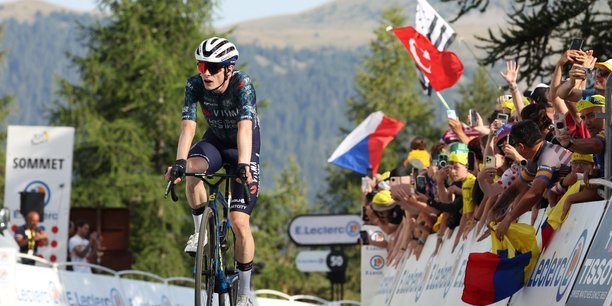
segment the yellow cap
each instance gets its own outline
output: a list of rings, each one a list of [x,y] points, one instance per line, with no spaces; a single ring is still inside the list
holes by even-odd
[[[512,98],[505,100],[502,103],[502,108],[507,108],[511,110],[512,112],[515,111],[515,106]],[[526,106],[530,104],[529,100],[527,98],[523,97],[522,99],[524,106]]]
[[[571,161],[585,161],[590,163],[594,163],[594,161],[593,154],[582,154],[574,152],[571,156]]]
[[[576,104],[577,112],[581,112],[586,109],[594,107],[605,107],[605,97],[601,95],[592,95],[586,100],[581,100]]]
[[[468,154],[469,150],[466,144],[462,143],[453,143],[450,148],[449,161],[450,162],[455,162],[460,163],[464,165],[468,165]]]
[[[380,181],[384,181],[390,178],[390,171],[385,171],[387,172],[382,173],[379,178]]]
[[[599,62],[595,64],[595,68],[603,68],[611,72],[612,72],[612,59],[610,59],[604,62]]]
[[[391,192],[388,190],[382,190],[380,191],[374,195],[372,202],[372,209],[376,211],[386,211],[392,209],[396,204],[391,195]]]
[[[421,161],[424,167],[429,167],[430,165],[430,155],[427,151],[423,150],[418,150],[414,149],[416,150],[411,150],[408,154],[406,161],[407,160],[417,159]]]

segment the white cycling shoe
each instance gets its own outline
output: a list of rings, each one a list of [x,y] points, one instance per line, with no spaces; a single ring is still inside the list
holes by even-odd
[[[236,306],[253,306],[253,304],[250,296],[248,295],[238,295],[237,302]]]
[[[191,235],[190,236],[185,247],[184,252],[194,257],[197,251],[197,247],[199,235],[199,233],[195,233]]]

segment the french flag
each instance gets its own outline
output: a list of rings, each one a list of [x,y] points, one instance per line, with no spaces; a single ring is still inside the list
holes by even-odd
[[[328,160],[331,163],[346,169],[354,171],[364,175],[369,175],[368,170],[372,168],[372,173],[377,173],[378,168],[382,155],[384,149],[390,141],[394,138],[404,125],[401,121],[385,116],[382,110],[371,114],[345,138],[339,146]]]

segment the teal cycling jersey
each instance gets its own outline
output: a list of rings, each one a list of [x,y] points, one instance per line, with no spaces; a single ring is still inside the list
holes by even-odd
[[[229,144],[237,144],[237,138],[238,122],[244,120],[252,120],[254,129],[259,128],[259,122],[257,114],[255,89],[249,76],[239,71],[234,71],[229,81],[228,87],[226,91],[220,94],[209,91],[204,88],[204,83],[199,73],[193,76],[188,79],[185,88],[185,100],[182,112],[182,120],[191,120],[196,121],[197,105],[199,103],[203,114],[208,124],[209,128],[220,141]]]

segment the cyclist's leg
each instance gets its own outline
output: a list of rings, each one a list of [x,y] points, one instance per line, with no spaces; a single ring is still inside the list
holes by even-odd
[[[215,146],[215,137],[210,136],[208,131],[201,141],[194,145],[190,150],[187,161],[187,172],[194,172],[198,173],[215,172],[221,167],[222,163],[221,156],[218,149]],[[206,207],[207,199],[207,194],[204,184],[200,178],[186,176],[186,196],[189,204],[192,210],[192,214],[194,219],[194,234],[190,237],[184,252],[190,253],[194,253],[197,245],[197,234],[199,231],[202,220],[202,215]]]
[[[250,296],[250,284],[251,272],[255,249],[254,241],[250,227],[250,216],[256,204],[259,188],[260,175],[259,166],[259,153],[260,149],[259,130],[255,129],[253,132],[252,151],[250,170],[254,181],[249,185],[249,205],[246,205],[245,199],[245,194],[242,184],[232,181],[232,199],[230,205],[230,219],[232,228],[236,235],[235,257],[239,273],[240,281],[238,291],[239,296]],[[223,158],[228,160],[232,166],[237,165],[237,150],[223,150],[222,153]]]

